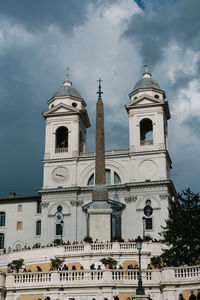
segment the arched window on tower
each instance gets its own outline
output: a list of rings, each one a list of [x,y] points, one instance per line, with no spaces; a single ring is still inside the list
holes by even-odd
[[[79,137],[79,152],[84,152],[84,140],[82,132],[80,130]]]
[[[0,212],[0,226],[5,226],[5,212]]]
[[[121,179],[119,175],[114,171],[114,172],[110,169],[106,169],[105,172],[106,185],[120,184],[121,183]],[[94,185],[95,184],[94,179],[94,173],[89,177],[87,185],[90,186]]]
[[[152,120],[151,120],[147,118],[146,118],[140,121],[140,144],[143,145],[152,145],[153,143],[153,125]]]
[[[59,127],[56,131],[56,153],[58,153],[67,152],[68,150],[68,129],[66,127],[63,126]]]

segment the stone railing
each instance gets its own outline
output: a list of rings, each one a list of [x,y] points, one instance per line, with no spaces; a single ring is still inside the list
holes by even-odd
[[[134,250],[136,253],[137,251],[136,243],[127,243],[123,242],[125,243],[97,243],[78,245],[71,245],[65,246],[65,251],[66,253],[79,252],[103,252],[101,251],[108,252],[130,252]],[[143,250],[147,250],[147,247],[142,247],[145,249]],[[161,245],[159,244],[158,244],[159,246]]]
[[[200,279],[200,266],[194,266],[192,267],[186,267],[176,268],[174,269],[175,273],[175,278],[182,278],[180,279],[186,278],[190,278],[199,277]]]
[[[30,249],[12,252],[7,254],[0,255],[0,266],[2,270],[6,269],[8,264],[12,261],[23,257],[25,265],[36,264],[41,264],[42,261],[48,262],[50,263],[51,258],[55,257],[55,256],[64,258],[66,261],[66,263],[72,262],[79,262],[83,265],[85,269],[89,267],[91,263],[90,261],[90,257],[94,256],[93,262],[97,265],[99,264],[101,258],[109,256],[113,256],[118,262],[118,264],[122,264],[126,260],[131,260],[138,261],[138,251],[136,248],[136,243],[132,242],[125,242],[121,243],[116,242],[112,243],[96,243],[88,244],[66,245],[54,247],[45,247],[34,249]],[[142,252],[142,267],[145,268],[150,261],[150,257],[153,256],[160,255],[164,245],[160,243],[143,243]]]
[[[125,149],[106,150],[105,153],[106,156],[109,155],[126,154],[130,153],[129,152],[129,149],[127,148],[123,148]],[[93,157],[97,154],[94,152],[82,152],[81,154],[80,152],[80,157]]]
[[[78,286],[82,282],[89,286],[93,282],[101,282],[101,284],[114,284],[122,282],[129,285],[129,283],[137,285],[138,277],[138,270],[75,270],[77,271],[39,272],[33,273],[29,273],[7,274],[6,279],[6,288],[18,288],[25,287],[52,286],[61,286],[59,285],[65,286],[73,284],[73,285],[77,284]],[[154,279],[158,284],[157,276],[152,276],[155,274],[159,275],[159,272],[155,271],[142,271],[143,282],[146,283],[150,282]]]
[[[55,151],[55,153],[61,153],[68,152],[68,148],[56,148]]]
[[[142,140],[141,139],[140,144],[144,146],[145,145],[153,145],[153,140]]]
[[[6,275],[6,280],[5,287],[11,289],[9,288],[36,287],[63,286],[67,286],[73,284],[78,286],[82,283],[88,287],[94,283],[97,284],[98,282],[102,285],[121,285],[123,282],[123,285],[127,286],[131,285],[136,287],[138,282],[138,270],[76,270],[74,271],[58,271],[46,272],[24,273],[11,273]],[[159,286],[168,284],[172,285],[181,284],[185,285],[192,284],[199,284],[200,280],[200,266],[194,266],[196,267],[178,268],[167,268],[159,270],[142,270],[142,280],[144,286]]]

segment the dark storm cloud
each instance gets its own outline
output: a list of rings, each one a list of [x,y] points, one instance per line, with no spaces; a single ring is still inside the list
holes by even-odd
[[[161,61],[163,57],[163,50],[168,46],[170,42],[177,42],[182,47],[186,46],[194,50],[199,50],[200,38],[200,24],[199,20],[200,2],[199,0],[187,1],[189,0],[173,1],[144,0],[144,13],[136,16],[132,20],[125,34],[125,36],[133,40],[137,45],[142,56],[149,59],[151,67],[153,67]]]
[[[36,190],[41,187],[42,175],[42,168],[41,163],[43,147],[43,133],[40,128],[44,125],[41,116],[41,107],[34,105],[35,101],[34,96],[36,96],[31,89],[26,83],[25,77],[28,75],[23,68],[23,64],[10,56],[8,56],[6,60],[0,60],[0,64],[1,74],[0,78],[3,89],[1,93],[1,111],[0,126],[1,130],[0,137],[1,145],[0,150],[1,164],[1,171],[2,169],[0,191],[1,195],[7,195],[9,191],[15,191],[19,193],[23,191],[24,194],[36,193]],[[20,73],[20,77],[16,77],[16,73]]]
[[[31,1],[23,0],[18,1],[16,0],[8,0],[0,2],[0,16],[6,17],[12,19],[18,23],[23,24],[27,30],[32,32],[44,30],[42,28],[53,24],[59,26],[62,30],[67,31],[71,30],[74,26],[80,24],[85,20],[86,14],[86,10],[89,0],[79,1],[81,0],[58,0],[60,1],[38,0]]]

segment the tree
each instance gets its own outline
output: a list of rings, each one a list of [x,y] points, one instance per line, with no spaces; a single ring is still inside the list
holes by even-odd
[[[19,272],[20,268],[21,270],[24,264],[24,259],[19,259],[17,260],[13,260],[9,265],[9,266],[12,271],[15,270],[17,272]]]
[[[197,194],[193,193],[189,188],[185,191],[182,191],[182,194],[178,194],[176,201],[171,200],[169,210],[169,217],[163,230],[161,234],[162,238],[162,242],[168,245],[169,247],[168,249],[164,250],[161,256],[163,262],[169,266],[177,266],[185,263],[189,265],[194,263],[199,259],[200,253],[200,197],[198,193]]]
[[[99,261],[103,263],[102,264],[109,266],[110,269],[112,269],[116,267],[117,263],[117,261],[111,257],[107,257],[109,258],[103,258]]]
[[[51,259],[51,266],[53,270],[58,270],[62,265],[64,261],[64,259],[61,259],[56,257],[53,259]]]

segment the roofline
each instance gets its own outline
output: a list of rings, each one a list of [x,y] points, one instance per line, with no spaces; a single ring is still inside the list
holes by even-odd
[[[11,201],[16,200],[33,200],[31,199],[36,200],[41,200],[41,196],[39,195],[30,195],[26,196],[14,196],[14,197],[12,196],[8,197],[10,196],[6,197],[0,197],[0,201],[9,200]]]
[[[127,107],[128,104],[125,105],[125,108],[128,113],[129,113],[129,110],[134,109],[143,109],[145,107],[151,107],[162,106],[164,109],[164,111],[167,117],[167,119],[168,121],[171,117],[169,109],[168,101],[164,101],[163,103],[153,103],[141,104],[137,106]]]
[[[130,97],[135,94],[139,92],[140,91],[146,90],[144,91],[149,90],[149,91],[156,90],[158,92],[162,93],[164,96],[164,100],[166,97],[165,91],[164,91],[161,89],[159,89],[155,87],[150,87],[146,88],[139,88],[135,90],[133,90],[133,91],[129,93],[129,97]]]
[[[64,95],[62,96],[54,96],[47,101],[48,106],[49,105],[56,99],[60,99],[64,98],[65,99],[70,98],[78,101],[83,102],[84,106],[88,106],[87,105],[85,101],[82,97],[77,97],[69,95]]]
[[[45,114],[49,111],[48,110],[43,113],[42,114],[42,115],[46,121],[47,118],[52,118],[58,116],[76,115],[79,115],[81,119],[86,126],[86,128],[92,127],[91,126],[91,125],[88,114],[86,109],[82,109],[84,110],[80,110],[77,112],[62,112],[52,113],[52,116],[50,112],[50,114]]]

